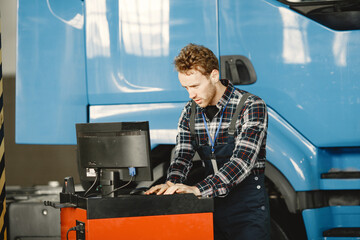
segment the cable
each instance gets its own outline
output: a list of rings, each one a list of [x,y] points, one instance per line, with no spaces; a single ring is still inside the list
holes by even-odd
[[[94,192],[96,193],[92,193],[86,196],[86,197],[97,196],[100,194],[98,193]],[[102,187],[102,185],[98,185],[96,189],[94,190],[98,192],[100,187],[101,189]]]
[[[69,229],[66,234],[66,239],[68,240],[68,235],[70,231],[76,231],[76,227],[73,227]]]
[[[131,176],[131,179],[125,184],[119,187],[108,193],[103,196],[105,196],[109,195],[127,186],[131,183],[134,177],[135,176]]]
[[[68,230],[66,234],[66,239],[68,240],[68,235],[70,231],[84,231],[85,229],[84,225],[76,225],[78,226],[72,227],[69,229]]]
[[[84,197],[86,197],[86,196],[90,190],[94,187],[98,179],[98,173],[95,169],[96,175],[96,177],[93,183],[84,194]]]

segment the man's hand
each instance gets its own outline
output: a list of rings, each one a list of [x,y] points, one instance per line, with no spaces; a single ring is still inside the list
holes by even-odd
[[[194,186],[190,186],[182,184],[175,184],[167,189],[164,193],[164,195],[170,195],[176,193],[192,193],[196,196],[201,196],[200,190],[196,187]]]
[[[147,195],[149,195],[155,193],[158,195],[160,195],[164,193],[167,189],[175,185],[175,184],[169,181],[168,181],[164,184],[160,184],[152,187],[144,193]]]
[[[175,184],[169,181],[168,181],[164,184],[157,185],[151,188],[147,191],[146,190],[145,194],[148,195],[155,193],[158,195],[164,194],[165,195],[169,195],[177,193],[192,193],[197,196],[199,196],[201,195],[200,191],[197,187],[193,186],[190,186],[182,184]]]

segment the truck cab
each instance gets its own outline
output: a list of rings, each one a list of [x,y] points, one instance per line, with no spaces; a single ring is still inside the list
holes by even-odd
[[[182,47],[191,42],[209,47],[220,59],[221,78],[229,79],[239,88],[260,96],[267,104],[269,117],[266,176],[271,209],[273,239],[357,239],[360,235],[360,99],[360,31],[360,5],[358,1],[300,1],[254,0],[250,1],[216,0],[153,0],[149,1],[105,0],[90,0],[36,1],[18,0],[18,25],[16,91],[16,142],[20,144],[76,144],[75,123],[149,121],[155,181],[151,184],[163,181],[175,141],[180,113],[189,97],[179,83],[172,62]]]

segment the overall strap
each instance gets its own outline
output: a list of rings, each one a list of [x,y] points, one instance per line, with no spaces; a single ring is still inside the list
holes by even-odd
[[[190,119],[189,123],[190,127],[190,132],[192,137],[195,136],[195,123],[196,107],[196,103],[193,101],[192,100],[191,107]]]
[[[239,115],[242,110],[244,106],[244,104],[248,97],[252,95],[251,93],[245,93],[240,100],[240,101],[232,118],[229,127],[228,132],[229,136],[234,136],[235,132],[235,125]]]

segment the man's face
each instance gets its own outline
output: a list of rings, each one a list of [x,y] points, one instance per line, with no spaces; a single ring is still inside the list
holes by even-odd
[[[191,70],[186,73],[178,73],[178,77],[181,84],[189,93],[189,98],[193,99],[199,106],[204,108],[209,105],[216,105],[217,103],[214,99],[216,93],[216,89],[214,84],[210,77],[205,76],[200,72],[196,70]]]

